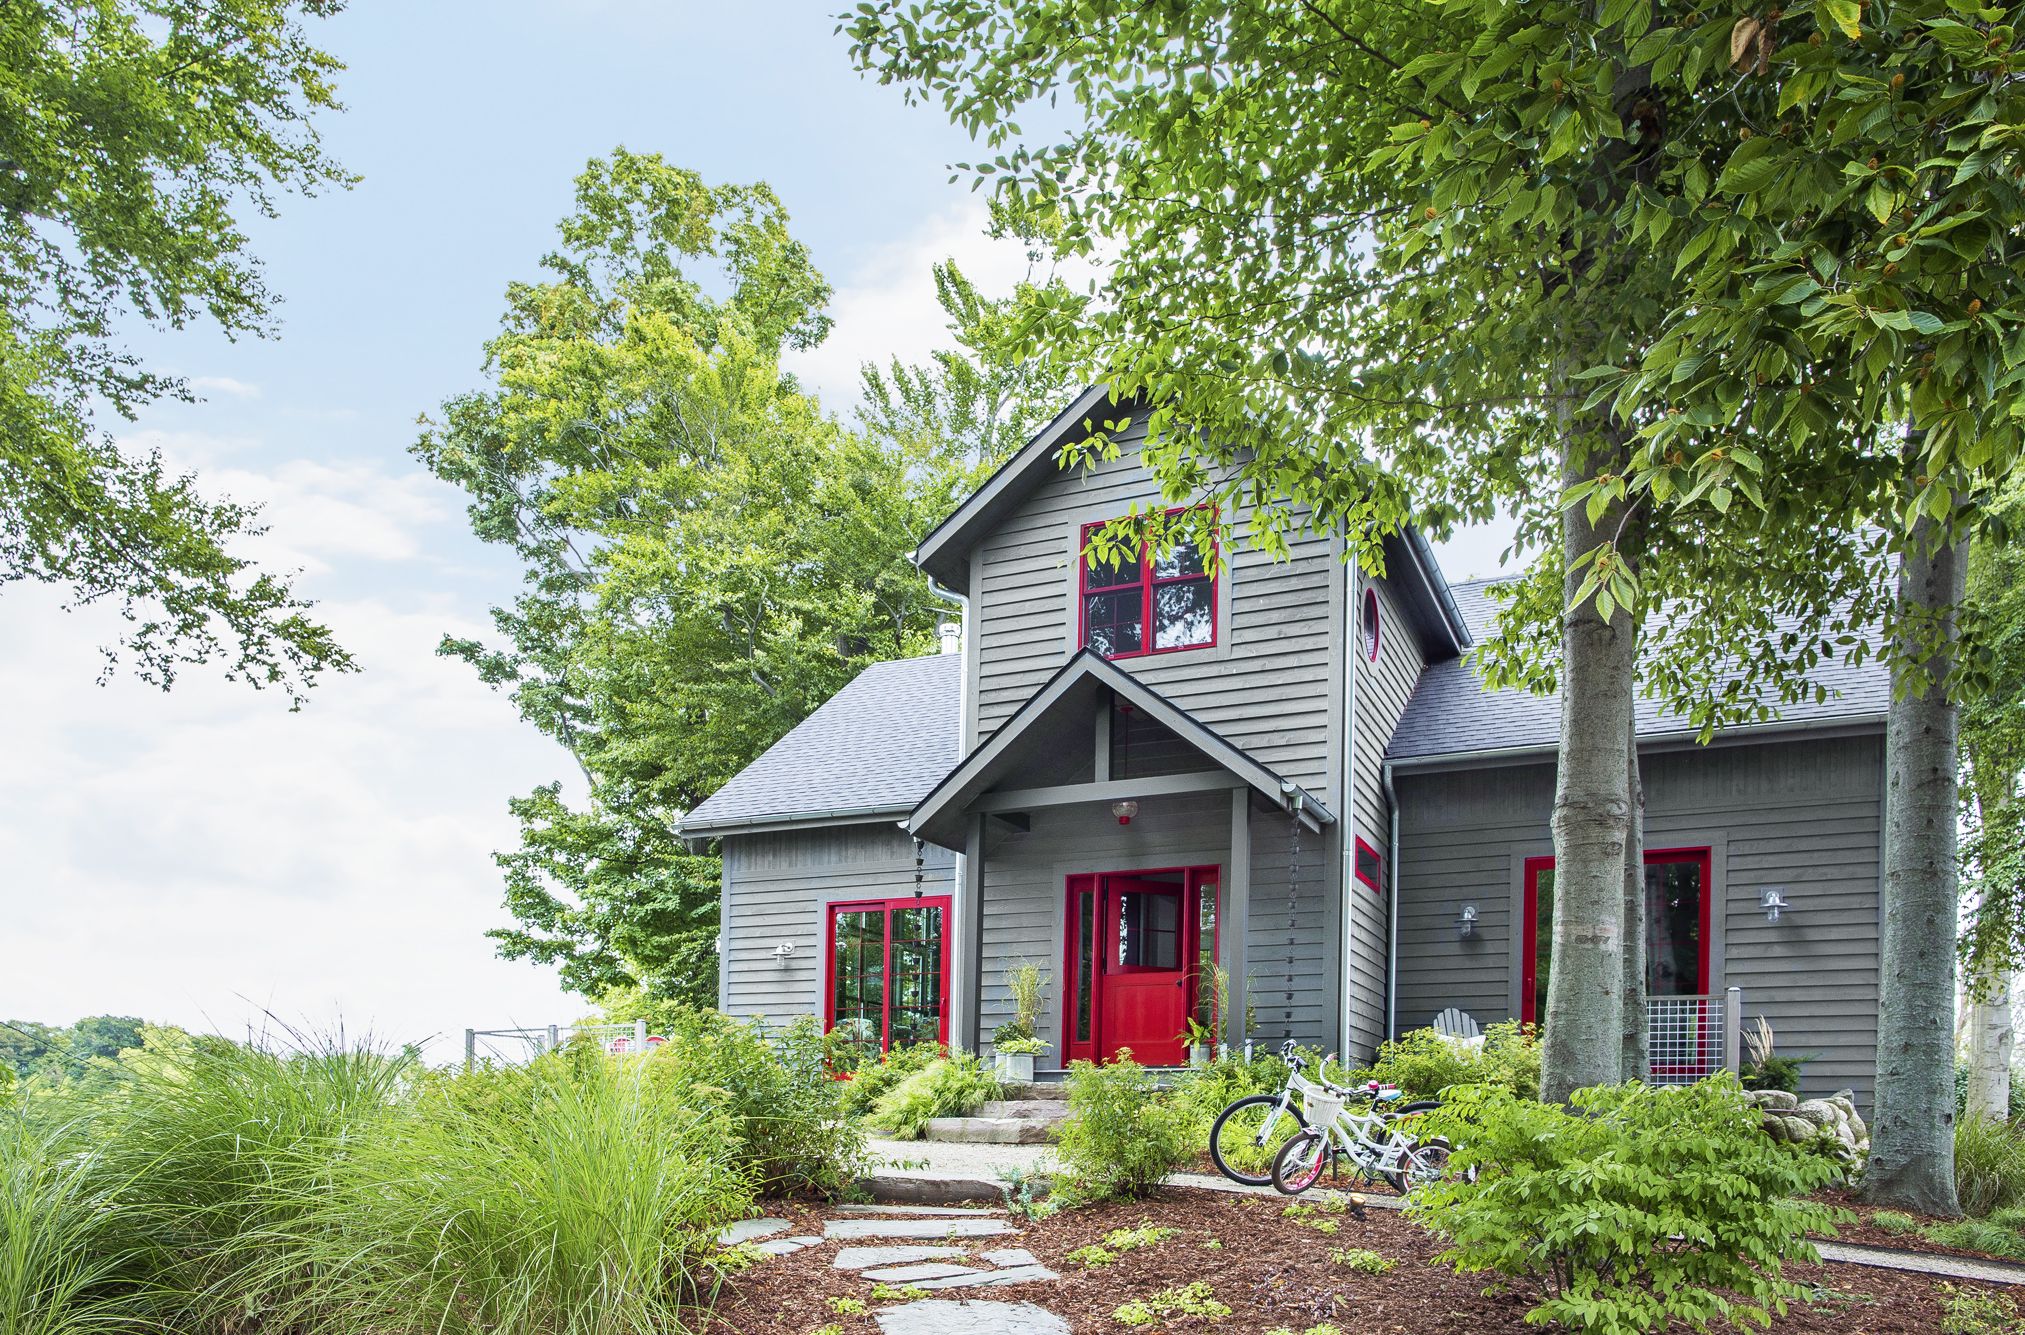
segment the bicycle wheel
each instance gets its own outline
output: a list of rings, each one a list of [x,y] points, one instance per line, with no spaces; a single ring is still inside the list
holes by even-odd
[[[1273,1163],[1272,1180],[1274,1187],[1284,1195],[1297,1195],[1311,1187],[1320,1180],[1331,1159],[1331,1144],[1326,1132],[1310,1128],[1289,1140],[1281,1147]]]
[[[1298,1107],[1279,1109],[1280,1095],[1256,1094],[1235,1100],[1217,1116],[1210,1133],[1208,1150],[1219,1172],[1237,1183],[1261,1187],[1271,1182],[1272,1165],[1281,1145],[1307,1126]]]
[[[1404,1170],[1389,1170],[1382,1173],[1384,1179],[1403,1196],[1422,1186],[1449,1176],[1450,1168],[1451,1146],[1444,1137],[1431,1137],[1426,1140],[1415,1142],[1410,1152],[1409,1166]]]

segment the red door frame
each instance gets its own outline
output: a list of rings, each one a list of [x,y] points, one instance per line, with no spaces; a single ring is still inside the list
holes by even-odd
[[[1520,1019],[1527,1023],[1537,1023],[1535,999],[1537,984],[1537,884],[1539,872],[1555,866],[1552,855],[1527,858],[1523,864],[1522,943],[1520,993]],[[1712,910],[1715,897],[1712,870],[1712,848],[1706,847],[1647,849],[1642,862],[1647,866],[1668,863],[1691,862],[1700,864],[1702,891],[1698,937],[1698,986],[1700,994],[1707,995],[1711,982]]]
[[[942,984],[938,1007],[937,1040],[946,1047],[949,1041],[950,979],[950,933],[952,926],[952,897],[946,896],[903,897],[831,902],[826,908],[824,940],[824,1029],[826,1033],[835,1027],[836,918],[839,913],[878,910],[883,912],[882,957],[882,996],[880,1038],[882,1055],[890,1046],[892,958],[892,917],[895,910],[935,907],[942,909],[939,972]]]
[[[1109,938],[1105,913],[1105,883],[1112,878],[1127,880],[1179,874],[1183,879],[1183,926],[1181,954],[1188,977],[1183,1004],[1183,1018],[1194,1014],[1199,998],[1196,964],[1201,952],[1201,896],[1206,888],[1216,896],[1217,915],[1210,943],[1212,959],[1217,956],[1223,922],[1220,895],[1221,869],[1218,865],[1138,869],[1069,875],[1065,881],[1064,998],[1059,1049],[1065,1062],[1081,1059],[1095,1061],[1102,1050],[1103,961],[1101,947]],[[1093,973],[1097,984],[1091,995],[1090,1038],[1076,1041],[1074,1025],[1081,998],[1082,981],[1076,969],[1082,933],[1078,896],[1088,893],[1093,901],[1092,921],[1098,949],[1093,951]]]

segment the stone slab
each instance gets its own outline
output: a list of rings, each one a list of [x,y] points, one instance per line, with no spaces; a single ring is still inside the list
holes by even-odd
[[[840,1240],[970,1237],[1000,1236],[1013,1232],[1006,1223],[996,1218],[958,1217],[954,1218],[852,1218],[827,1220],[824,1227],[825,1239]]]
[[[944,1260],[969,1255],[964,1249],[950,1246],[916,1245],[892,1245],[888,1246],[852,1246],[841,1248],[832,1262],[834,1269],[863,1269],[876,1266],[888,1266],[935,1260]]]
[[[983,1259],[995,1266],[1004,1267],[1019,1267],[1039,1265],[1037,1260],[1028,1250],[1015,1248],[982,1252]]]
[[[843,1204],[832,1207],[836,1213],[842,1214],[886,1216],[890,1215],[939,1216],[959,1217],[966,1216],[993,1216],[1004,1212],[982,1207],[941,1207],[921,1205],[861,1204]]]
[[[781,1239],[775,1239],[752,1244],[758,1252],[771,1256],[788,1255],[821,1242],[822,1238],[810,1236],[798,1236]]]
[[[929,1299],[883,1309],[874,1316],[882,1335],[1072,1335],[1068,1320],[1031,1303],[1010,1303],[975,1300],[954,1301]]]
[[[1056,1123],[1017,1117],[930,1118],[924,1125],[925,1140],[977,1144],[1003,1144],[1007,1145],[1042,1144],[1053,1138]]]
[[[755,1218],[736,1222],[725,1227],[718,1235],[719,1244],[728,1247],[772,1237],[788,1231],[792,1226],[791,1221],[775,1218]]]
[[[1057,1273],[1038,1265],[979,1272],[917,1282],[917,1287],[929,1290],[963,1289],[1055,1280],[1059,1278]]]
[[[929,1262],[916,1264],[893,1266],[862,1271],[861,1278],[894,1284],[904,1284],[979,1275],[989,1273],[972,1267],[941,1262]]]

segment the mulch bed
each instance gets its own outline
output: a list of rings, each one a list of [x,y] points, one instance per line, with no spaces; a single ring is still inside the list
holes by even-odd
[[[1075,1331],[1129,1335],[1111,1316],[1124,1301],[1203,1279],[1235,1314],[1222,1319],[1175,1319],[1144,1330],[1210,1330],[1255,1335],[1283,1326],[1299,1331],[1327,1321],[1358,1335],[1532,1335],[1540,1329],[1523,1323],[1528,1301],[1517,1294],[1484,1295],[1485,1278],[1464,1278],[1431,1263],[1440,1246],[1427,1233],[1392,1211],[1376,1208],[1336,1217],[1333,1235],[1282,1215],[1286,1203],[1277,1199],[1170,1189],[1147,1202],[1102,1204],[1022,1226],[1018,1238],[967,1241],[975,1249],[1022,1246],[1063,1277],[1058,1281],[934,1294],[938,1298],[1034,1302],[1069,1319]],[[847,1335],[868,1335],[877,1329],[870,1316],[839,1316],[827,1305],[829,1297],[868,1297],[869,1283],[829,1265],[840,1243],[826,1243],[756,1267],[730,1281],[703,1330],[710,1335],[805,1335],[835,1321]],[[1774,1320],[1773,1330],[1798,1335],[1930,1335],[1941,1327],[1940,1280],[1913,1274],[1849,1265],[1789,1266],[1788,1275],[1822,1295]],[[1094,1271],[1065,1261],[1069,1250],[1099,1241],[1105,1232],[1145,1221],[1181,1229],[1179,1237],[1122,1254],[1114,1264]],[[1330,1260],[1336,1248],[1368,1248],[1401,1263],[1386,1275],[1359,1274]],[[776,1207],[772,1213],[801,1220],[798,1207]]]
[[[1878,1208],[1860,1202],[1851,1191],[1837,1189],[1818,1193],[1815,1199],[1849,1213],[1853,1217],[1838,1224],[1836,1234],[1829,1240],[1880,1247],[1921,1254],[1958,1257],[2014,1265],[2021,1264],[2014,1258],[1939,1244],[1914,1233],[1897,1233],[1876,1226],[1871,1220]],[[1913,1214],[1921,1226],[1935,1225],[1956,1222]]]

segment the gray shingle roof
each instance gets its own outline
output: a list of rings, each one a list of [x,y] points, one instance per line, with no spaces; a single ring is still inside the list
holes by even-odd
[[[1390,759],[1409,759],[1481,751],[1554,747],[1558,742],[1560,695],[1538,696],[1517,689],[1487,690],[1465,658],[1431,665],[1420,680],[1388,748]],[[1875,660],[1855,668],[1838,663],[1824,664],[1813,676],[1832,693],[1826,702],[1788,705],[1779,712],[1780,725],[1814,725],[1837,719],[1882,715],[1890,701],[1888,668]],[[1481,643],[1491,635],[1497,606],[1486,593],[1496,580],[1482,580],[1451,586],[1454,599],[1474,637]],[[1682,733],[1690,728],[1686,720],[1642,696],[1637,703],[1638,730],[1642,736]]]
[[[948,653],[880,663],[865,670],[686,817],[682,825],[684,835],[702,835],[729,828],[788,821],[893,813],[898,817],[910,810],[957,763],[962,656]]]

